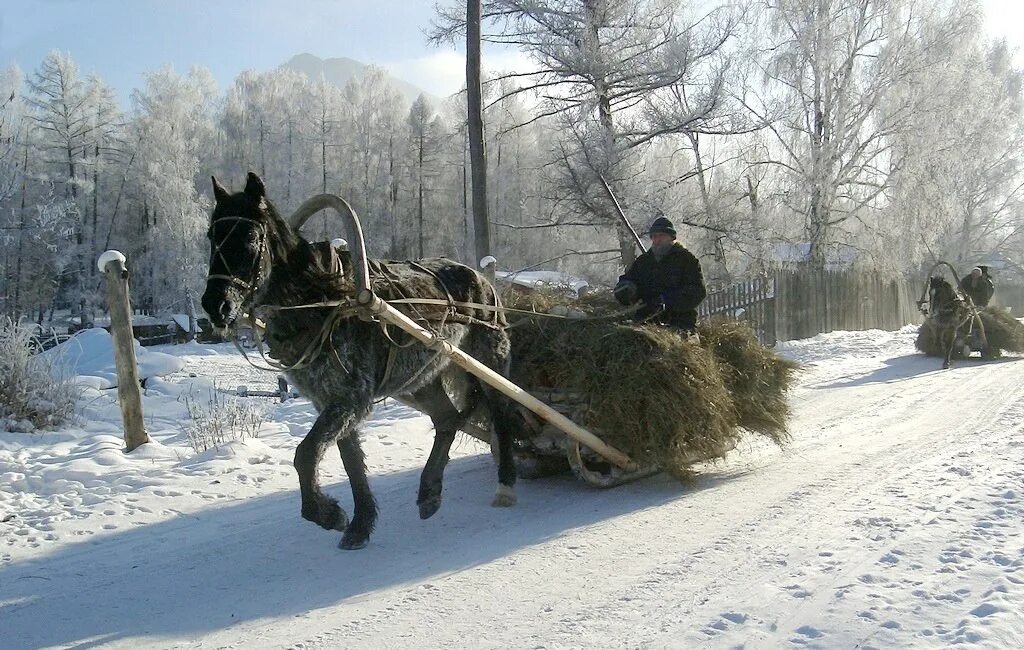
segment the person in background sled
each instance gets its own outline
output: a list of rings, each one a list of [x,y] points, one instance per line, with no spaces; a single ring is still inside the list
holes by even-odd
[[[964,277],[960,283],[962,289],[972,300],[977,307],[986,307],[989,303],[994,293],[994,284],[987,272],[987,267],[978,266],[973,268],[970,274]]]
[[[622,305],[630,305],[639,300],[644,304],[633,316],[633,320],[655,322],[691,333],[696,331],[697,308],[707,295],[700,264],[696,257],[676,240],[676,232],[671,221],[664,217],[658,217],[648,231],[651,241],[650,249],[639,256],[620,278],[614,290],[615,297]]]

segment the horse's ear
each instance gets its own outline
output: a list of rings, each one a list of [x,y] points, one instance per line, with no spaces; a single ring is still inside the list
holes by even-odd
[[[215,200],[219,202],[227,198],[229,195],[228,191],[222,186],[215,176],[211,176]]]
[[[247,195],[256,200],[266,197],[265,188],[263,182],[258,175],[253,172],[249,172],[247,178],[247,182],[244,190]]]

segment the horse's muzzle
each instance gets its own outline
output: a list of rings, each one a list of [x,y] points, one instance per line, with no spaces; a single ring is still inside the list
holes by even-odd
[[[237,304],[226,296],[220,295],[216,295],[208,290],[204,294],[201,301],[204,309],[208,315],[213,326],[220,328],[226,327],[232,324],[237,315]]]

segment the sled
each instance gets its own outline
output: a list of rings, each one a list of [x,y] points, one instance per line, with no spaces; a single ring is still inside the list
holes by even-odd
[[[642,467],[622,452],[604,442],[598,435],[576,424],[566,413],[574,414],[578,403],[571,400],[558,401],[555,397],[561,391],[524,389],[418,324],[367,288],[360,288],[356,302],[368,314],[403,330],[422,344],[447,356],[466,371],[504,394],[518,404],[528,428],[527,434],[517,441],[516,456],[521,475],[527,478],[557,473],[567,465],[575,475],[589,484],[602,488],[611,487],[649,476],[659,471],[658,467]],[[492,440],[490,432],[468,423],[462,430],[489,444]]]

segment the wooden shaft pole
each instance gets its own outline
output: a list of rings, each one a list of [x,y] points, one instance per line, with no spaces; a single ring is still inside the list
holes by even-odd
[[[148,434],[145,430],[140,391],[140,384],[136,361],[131,321],[131,311],[128,293],[128,272],[122,257],[106,262],[103,268],[106,280],[106,288],[113,340],[118,381],[118,398],[121,410],[125,434],[126,451],[130,452],[142,444],[149,442]]]
[[[501,392],[559,429],[574,440],[588,447],[615,465],[627,471],[636,471],[639,467],[622,452],[606,444],[592,433],[576,424],[509,380],[450,343],[435,336],[371,292],[365,292],[359,296],[359,303],[380,318],[400,328],[431,349],[442,352],[463,369]]]

